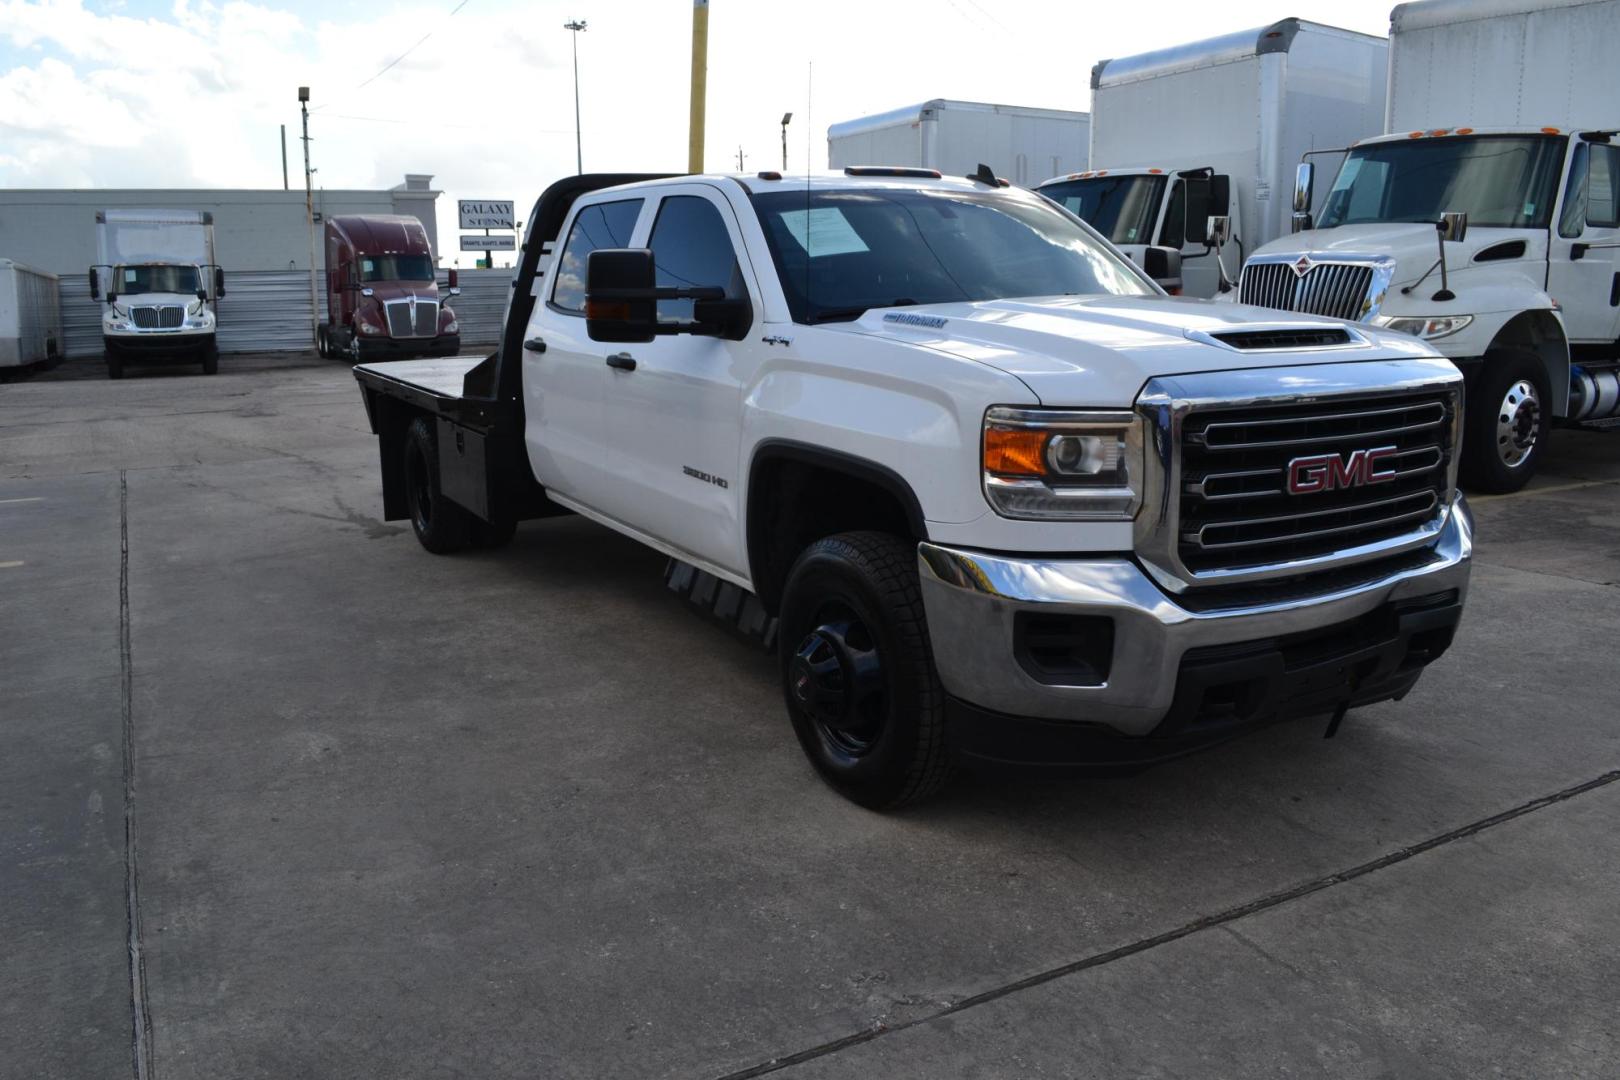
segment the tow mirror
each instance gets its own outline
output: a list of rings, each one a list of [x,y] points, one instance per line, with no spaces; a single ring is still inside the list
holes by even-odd
[[[88,270],[88,279],[91,298],[94,300],[100,300],[100,290],[99,275],[97,269],[93,267]]]
[[[1312,205],[1314,185],[1314,163],[1303,162],[1297,166],[1293,202],[1293,209],[1297,215],[1301,213],[1309,213]]]
[[[751,320],[751,309],[746,300],[727,298],[724,289],[717,287],[656,287],[654,256],[650,249],[599,249],[588,254],[585,303],[587,334],[593,341],[635,343],[650,341],[659,334],[693,333],[728,337],[741,336]],[[661,300],[694,300],[694,320],[687,322],[658,322],[657,302]]]
[[[1207,217],[1206,230],[1206,237],[1207,243],[1218,248],[1223,246],[1230,240],[1230,217],[1226,215],[1211,215]]]
[[[652,341],[657,332],[655,272],[653,253],[648,249],[598,249],[588,254],[585,305],[587,334],[592,341],[623,343],[638,343]]]
[[[225,276],[222,268],[216,266],[213,271],[215,299],[222,298],[226,295],[225,282]]]
[[[1180,251],[1173,248],[1160,246],[1149,246],[1144,250],[1142,266],[1144,272],[1171,295],[1179,295],[1182,287],[1182,259]]]
[[[1468,216],[1466,212],[1443,212],[1438,227],[1442,235],[1443,240],[1453,242],[1463,242],[1466,236],[1468,225]]]

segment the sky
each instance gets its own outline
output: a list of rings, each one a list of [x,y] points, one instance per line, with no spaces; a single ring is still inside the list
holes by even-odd
[[[576,168],[570,20],[587,21],[577,40],[583,161],[586,171],[685,171],[692,15],[691,0],[433,0],[429,2],[134,0],[0,0],[0,187],[281,187],[280,125],[286,124],[291,184],[302,185],[297,86],[311,86],[311,161],[317,188],[388,188],[410,173],[429,173],[446,195],[439,203],[441,252],[456,258],[456,198],[514,199],[520,218],[546,184]],[[825,168],[828,125],[939,97],[1087,111],[1094,62],[1170,46],[1296,16],[1382,36],[1393,0],[1326,0],[1121,3],[1116,0],[933,0],[928,2],[711,0],[706,169],[745,170],[781,167],[781,115],[790,111],[788,168]]]

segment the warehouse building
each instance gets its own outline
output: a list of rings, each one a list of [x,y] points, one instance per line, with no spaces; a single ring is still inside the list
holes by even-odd
[[[100,305],[90,299],[87,270],[97,259],[96,212],[107,209],[172,208],[212,213],[215,228],[216,256],[227,277],[227,296],[220,303],[219,343],[223,352],[303,350],[313,348],[310,263],[312,251],[303,191],[236,189],[10,189],[0,192],[0,258],[9,258],[58,274],[67,357],[98,355],[101,351]],[[325,190],[314,193],[314,258],[317,271],[324,270],[323,220],[328,216],[347,214],[408,214],[422,220],[438,260],[437,199],[431,175],[407,174],[403,183],[387,190]],[[462,323],[463,342],[494,341],[512,271],[460,272],[463,296],[452,302]],[[324,319],[325,290],[316,288],[316,302]]]

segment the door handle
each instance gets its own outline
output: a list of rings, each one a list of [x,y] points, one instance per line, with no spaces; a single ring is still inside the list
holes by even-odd
[[[523,350],[537,353],[545,353],[547,346],[543,339],[538,337],[534,337],[523,342]]]
[[[606,363],[609,367],[627,372],[636,370],[637,364],[636,360],[628,353],[610,354],[606,359]]]

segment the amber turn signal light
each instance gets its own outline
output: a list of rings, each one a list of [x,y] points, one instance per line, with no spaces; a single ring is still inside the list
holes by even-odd
[[[987,427],[984,434],[983,467],[990,475],[1037,477],[1045,474],[1044,450],[1048,432],[1040,430]]]
[[[587,298],[586,303],[586,315],[588,319],[595,320],[626,321],[630,320],[630,304],[626,301],[611,301]]]

